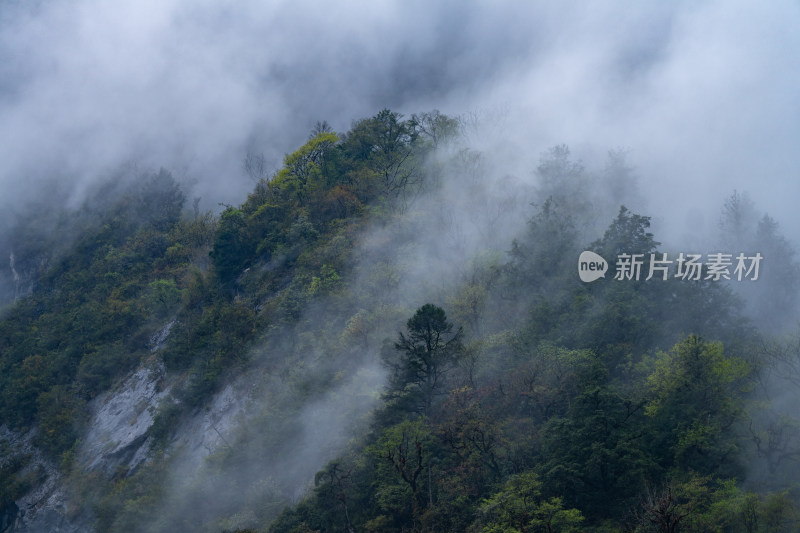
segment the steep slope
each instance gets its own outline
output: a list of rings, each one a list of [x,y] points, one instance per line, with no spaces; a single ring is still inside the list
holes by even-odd
[[[543,154],[532,181],[508,175],[500,157],[466,146],[458,121],[435,112],[409,117],[385,110],[338,135],[321,124],[270,180],[261,180],[241,206],[227,206],[218,217],[185,210],[181,188],[165,170],[102,189],[80,214],[64,215],[72,243],[48,259],[49,267],[32,282],[31,294],[11,306],[0,325],[0,410],[3,444],[0,453],[0,531],[384,531],[647,531],[681,521],[694,530],[791,530],[798,524],[793,474],[798,473],[796,419],[786,415],[767,427],[769,394],[759,387],[769,372],[791,367],[797,351],[772,349],[744,317],[730,284],[676,279],[579,281],[575,262],[581,250],[590,249],[609,259],[623,253],[643,254],[645,271],[662,248],[650,229],[650,218],[614,204],[601,192],[625,182],[629,200],[636,200],[629,169],[615,152],[603,173],[590,173],[560,145]],[[786,475],[763,482],[747,466],[769,452]]]

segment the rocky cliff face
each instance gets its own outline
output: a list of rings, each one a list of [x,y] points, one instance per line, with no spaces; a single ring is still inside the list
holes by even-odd
[[[153,422],[154,413],[160,402],[169,393],[170,385],[165,383],[165,370],[161,362],[152,362],[137,370],[115,389],[101,395],[91,402],[92,417],[79,454],[79,461],[83,468],[90,470],[100,469],[109,475],[121,468],[130,473],[146,459],[151,443],[146,434]]]
[[[76,455],[74,468],[108,477],[115,475],[130,475],[149,458],[153,442],[147,433],[153,422],[155,413],[161,401],[174,401],[168,396],[176,381],[168,377],[162,363],[154,356],[111,389],[91,401],[89,405],[89,424]],[[0,468],[13,463],[25,465],[18,470],[18,477],[25,481],[27,490],[21,498],[0,503],[0,533],[54,533],[90,533],[92,518],[79,502],[71,501],[64,477],[56,465],[34,446],[35,428],[24,434],[0,426]],[[182,422],[171,445],[181,449],[188,463],[196,465],[223,446],[230,446],[225,437],[233,432],[240,414],[244,412],[246,405],[240,398],[235,384],[224,388],[197,414]],[[155,353],[162,347],[171,327],[170,323],[152,338],[152,348]]]
[[[88,471],[98,471],[107,476],[117,473],[122,469],[130,475],[147,458],[152,444],[146,433],[152,424],[155,411],[170,389],[163,364],[153,358],[109,391],[92,400],[89,405],[90,421],[77,453],[74,467]],[[36,427],[23,435],[0,425],[0,465],[23,464],[17,475],[28,488],[24,496],[12,502],[5,502],[0,509],[0,532],[18,533],[27,532],[34,533],[47,532],[82,533],[92,531],[91,518],[77,503],[69,501],[63,476],[55,464],[33,445]],[[169,331],[169,325],[154,337],[154,352],[160,347]]]
[[[77,455],[75,467],[86,470],[98,470],[104,475],[112,475],[122,469],[129,474],[147,458],[151,443],[146,433],[153,422],[153,415],[159,403],[169,392],[169,385],[166,381],[163,365],[155,360],[138,369],[112,390],[97,397],[90,404],[90,422]],[[13,502],[7,502],[0,511],[0,532],[50,532],[81,533],[93,531],[90,524],[91,518],[74,502],[69,502],[63,477],[58,468],[35,447],[33,440],[36,428],[23,435],[1,426],[0,441],[4,444],[0,464],[25,464],[17,475],[30,487],[23,497]]]
[[[0,458],[0,465],[4,466],[17,462],[24,465],[18,472],[18,478],[31,488],[23,496],[14,502],[6,502],[0,510],[0,531],[6,532],[23,533],[55,532],[62,533],[82,533],[92,531],[84,518],[70,515],[62,476],[55,464],[44,456],[32,443],[35,433],[35,429],[23,434],[10,430],[4,426],[0,426],[0,439],[2,454]]]

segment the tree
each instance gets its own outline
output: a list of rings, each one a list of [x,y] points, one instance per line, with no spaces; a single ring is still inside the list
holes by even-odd
[[[683,531],[716,531],[751,533],[797,531],[797,515],[786,493],[775,493],[759,494],[745,491],[738,487],[735,480],[713,479],[690,473],[671,480],[659,490],[649,489],[643,497],[638,507],[631,512],[633,522],[628,530],[637,532],[671,533]]]
[[[535,173],[538,180],[537,195],[539,202],[551,199],[577,221],[577,228],[582,230],[589,228],[594,217],[595,207],[590,197],[589,182],[583,165],[579,162],[572,161],[569,148],[565,145],[558,145],[545,152],[541,157]]]
[[[427,416],[431,411],[433,399],[442,387],[446,374],[454,366],[462,352],[462,327],[453,333],[453,324],[448,321],[444,310],[432,304],[425,304],[417,310],[407,323],[407,333],[399,332],[399,340],[393,345],[399,357],[388,356],[383,359],[392,372],[389,395],[402,402],[408,402],[411,409],[416,410]]]
[[[268,178],[269,174],[268,165],[267,161],[263,153],[257,153],[251,150],[248,150],[242,165],[243,170],[253,181],[257,183]]]
[[[335,133],[327,132],[320,132],[313,137],[304,145],[292,154],[286,156],[284,160],[284,167],[280,170],[270,184],[287,193],[289,198],[297,200],[302,204],[306,202],[320,191],[325,189],[330,185],[331,173],[328,167],[328,160],[333,149],[339,139]]]
[[[458,120],[442,114],[436,109],[430,112],[412,115],[411,123],[420,134],[428,139],[433,145],[434,149],[446,144],[451,141],[459,134],[460,124]]]
[[[630,254],[642,254],[646,255],[654,251],[661,243],[654,240],[654,235],[648,231],[650,224],[650,217],[631,213],[625,206],[621,206],[617,217],[605,232],[602,238],[592,243],[590,248],[604,257],[610,262],[615,260],[617,256],[623,253]]]
[[[420,521],[426,507],[431,507],[433,495],[430,476],[426,476],[425,471],[430,472],[434,444],[427,420],[422,418],[415,420],[405,420],[384,430],[375,443],[367,448],[367,454],[375,460],[371,480],[372,500],[376,502],[386,521],[394,522],[397,530],[408,531],[407,527],[410,522],[415,531],[419,531]],[[384,531],[391,530],[385,525],[377,530]]]
[[[410,197],[414,195],[422,182],[422,178],[415,152],[420,132],[416,129],[414,121],[403,121],[401,114],[384,109],[374,117],[357,122],[343,141],[344,152],[357,169],[354,178],[361,193],[366,193],[367,197],[379,197],[391,206],[401,210],[406,208]]]
[[[184,291],[179,288],[173,280],[169,279],[158,279],[153,281],[149,285],[150,291],[147,300],[149,307],[156,316],[160,318],[168,315],[180,302]]]
[[[318,497],[322,498],[327,497],[326,503],[329,508],[334,507],[338,504],[341,506],[348,533],[354,533],[354,530],[351,519],[347,496],[347,488],[351,481],[352,470],[344,470],[341,464],[337,461],[333,461],[323,470],[317,473],[315,477],[315,484],[317,488]]]
[[[534,473],[528,472],[511,477],[505,484],[501,490],[486,500],[479,510],[479,519],[470,527],[469,532],[480,533],[533,533],[578,532],[583,519],[581,512],[576,509],[564,509],[562,498],[556,497],[545,500],[541,495],[542,483]]]
[[[542,155],[536,170],[536,174],[539,179],[539,191],[542,198],[553,197],[557,200],[562,200],[566,203],[570,199],[581,199],[579,195],[585,192],[588,181],[584,173],[584,168],[581,163],[571,161],[569,148],[565,145],[559,145],[552,148]]]
[[[642,208],[644,200],[639,190],[635,169],[627,161],[627,150],[621,149],[609,150],[604,168],[593,182],[592,193],[593,201],[596,205],[599,216],[603,219],[613,215],[618,209],[621,204]]]
[[[228,207],[222,213],[218,230],[214,242],[213,249],[210,253],[220,280],[226,283],[233,281],[244,269],[248,267],[253,258],[254,246],[248,234],[247,227],[242,211],[232,207]]]
[[[602,375],[584,383],[584,392],[572,400],[570,408],[565,417],[553,417],[542,428],[542,449],[544,458],[539,467],[549,493],[563,496],[568,504],[581,508],[591,516],[611,516],[620,511],[625,500],[635,495],[642,478],[653,469],[652,461],[646,455],[642,441],[643,431],[642,403],[625,398],[609,386],[590,383],[602,380]]]
[[[760,266],[757,270],[758,276],[754,272],[741,279],[751,278],[747,282],[731,283],[734,289],[747,303],[747,314],[759,328],[768,333],[780,333],[795,321],[798,308],[798,276],[800,270],[793,245],[782,235],[777,222],[767,214],[760,217],[755,205],[747,193],[734,191],[724,202],[719,223],[720,232],[719,239],[720,249],[730,254],[733,264],[731,271],[739,265],[738,254],[748,258],[760,255]],[[738,279],[734,273],[731,279]]]
[[[720,218],[719,225],[722,236],[723,244],[727,246],[732,246],[736,248],[747,245],[751,241],[757,221],[757,213],[753,202],[747,192],[740,193],[735,190],[730,196],[725,199]]]
[[[160,168],[158,173],[144,180],[140,187],[137,207],[138,214],[148,221],[157,229],[161,231],[166,231],[180,219],[181,213],[185,200],[185,196],[170,172]]]
[[[676,466],[703,474],[712,474],[724,469],[733,471],[728,473],[735,476],[737,448],[733,427],[742,416],[742,401],[741,392],[750,369],[744,360],[724,355],[721,343],[708,343],[693,334],[678,344],[668,353],[660,352],[653,362],[653,370],[646,380],[651,399],[645,407],[645,413],[653,419],[656,432],[654,455],[662,457],[666,467]]]
[[[781,233],[775,220],[765,214],[757,224],[754,243],[750,247],[751,252],[759,252],[764,259],[758,281],[744,286],[750,289],[749,299],[752,303],[752,313],[758,326],[765,331],[777,333],[788,326],[792,326],[797,319],[800,266],[796,259],[796,250]],[[737,249],[737,253],[743,250]]]
[[[510,252],[511,259],[505,268],[510,290],[516,293],[529,294],[555,299],[556,286],[563,286],[566,278],[574,278],[572,266],[579,248],[578,243],[578,234],[573,217],[564,205],[559,203],[550,196],[538,209],[536,213],[528,222],[528,229],[521,238],[513,240]]]

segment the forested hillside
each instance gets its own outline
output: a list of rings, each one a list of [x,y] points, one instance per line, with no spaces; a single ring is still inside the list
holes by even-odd
[[[664,246],[654,232],[635,173],[622,151],[611,151],[603,169],[586,169],[563,144],[545,151],[526,176],[497,175],[491,153],[467,142],[483,124],[434,112],[405,116],[385,109],[338,134],[321,122],[271,176],[259,180],[243,204],[204,214],[169,171],[130,171],[89,195],[81,209],[47,214],[45,225],[34,211],[15,228],[13,250],[28,287],[5,307],[0,324],[0,423],[16,436],[25,435],[57,467],[65,497],[63,516],[78,531],[447,532],[692,531],[771,532],[800,529],[800,414],[800,343],[792,332],[798,318],[797,262],[780,226],[740,192],[728,191],[708,211],[721,214],[710,252],[763,254],[759,280],[679,279],[672,266],[666,279],[615,280],[613,263],[604,279],[584,284],[577,275],[578,255],[588,249],[610,260],[622,254],[642,254],[646,273],[653,257],[698,251]],[[153,418],[133,444],[99,467],[88,451],[101,406],[124,393],[124,384],[141,368],[155,369]],[[0,531],[21,531],[19,502],[47,478],[34,453],[9,437],[0,443]]]

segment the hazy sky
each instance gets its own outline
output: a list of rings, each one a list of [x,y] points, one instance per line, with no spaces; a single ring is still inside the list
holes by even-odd
[[[800,220],[793,205],[800,194],[800,8],[798,1],[744,2],[436,2],[268,2],[215,0],[139,0],[125,3],[94,0],[0,0],[0,180],[3,208],[42,192],[41,179],[48,176],[69,184],[75,201],[85,186],[127,161],[169,169],[192,180],[206,207],[241,202],[254,183],[240,170],[247,149],[262,152],[273,165],[302,142],[317,120],[327,119],[337,131],[347,130],[353,119],[371,116],[385,106],[407,114],[437,108],[449,114],[503,111],[505,118],[497,132],[508,151],[523,156],[513,171],[529,178],[539,154],[554,144],[567,143],[577,157],[599,161],[609,148],[628,148],[654,211],[677,233],[716,222],[723,197],[736,188],[749,191],[759,207],[776,215],[785,231],[800,236]]]

